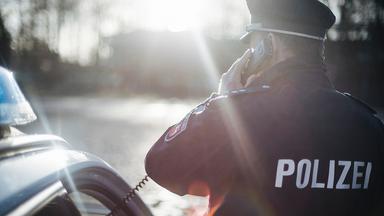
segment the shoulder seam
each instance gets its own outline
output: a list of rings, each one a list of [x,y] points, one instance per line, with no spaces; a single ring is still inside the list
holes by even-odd
[[[272,88],[271,86],[267,85],[263,85],[259,87],[246,88],[234,90],[230,91],[220,95],[221,94],[216,95],[216,97],[211,98],[208,103],[219,99],[231,97],[243,95],[249,94],[262,93],[270,91]]]
[[[359,99],[351,95],[350,93],[345,92],[343,93],[342,94],[347,97],[353,101],[357,104],[369,111],[371,113],[375,115],[377,114],[377,111],[375,110],[366,103]]]

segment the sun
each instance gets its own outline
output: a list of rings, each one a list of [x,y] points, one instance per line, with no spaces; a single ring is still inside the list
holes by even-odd
[[[148,23],[149,27],[156,29],[167,29],[174,32],[189,30],[200,27],[201,22],[199,14],[201,11],[203,4],[199,3],[201,1],[177,0],[151,0],[148,6],[148,12],[149,16],[148,19]]]

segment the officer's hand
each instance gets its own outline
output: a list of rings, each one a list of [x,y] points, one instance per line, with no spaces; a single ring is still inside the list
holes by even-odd
[[[244,87],[241,82],[241,74],[244,70],[247,64],[250,57],[251,57],[251,52],[249,48],[243,55],[243,56],[236,60],[232,65],[228,71],[222,75],[219,86],[218,93],[221,94],[225,94],[226,92],[242,88]]]

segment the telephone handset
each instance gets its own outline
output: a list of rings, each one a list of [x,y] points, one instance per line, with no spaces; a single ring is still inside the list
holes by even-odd
[[[262,70],[263,70],[271,58],[273,54],[273,48],[272,41],[271,37],[267,36],[261,41],[256,45],[256,47],[251,49],[252,56],[251,56],[249,60],[246,68],[243,72],[241,76],[241,81],[243,85],[245,85],[247,80],[251,75],[256,74]]]

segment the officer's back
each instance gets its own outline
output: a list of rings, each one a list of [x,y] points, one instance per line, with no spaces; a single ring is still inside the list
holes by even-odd
[[[290,60],[274,68],[268,74],[287,72],[284,76],[275,78],[269,84],[269,91],[232,97],[231,103],[240,115],[248,136],[249,145],[245,146],[253,152],[238,153],[237,157],[238,177],[221,207],[216,214],[221,215],[254,215],[258,213],[262,215],[370,215],[370,211],[378,208],[378,203],[381,199],[383,178],[382,176],[383,162],[384,127],[371,108],[347,94],[343,94],[335,90],[325,76],[324,72],[320,70],[316,66],[310,67],[306,66],[304,61]],[[291,68],[301,64],[305,70],[299,71]],[[251,166],[246,167],[249,159],[251,158]]]

